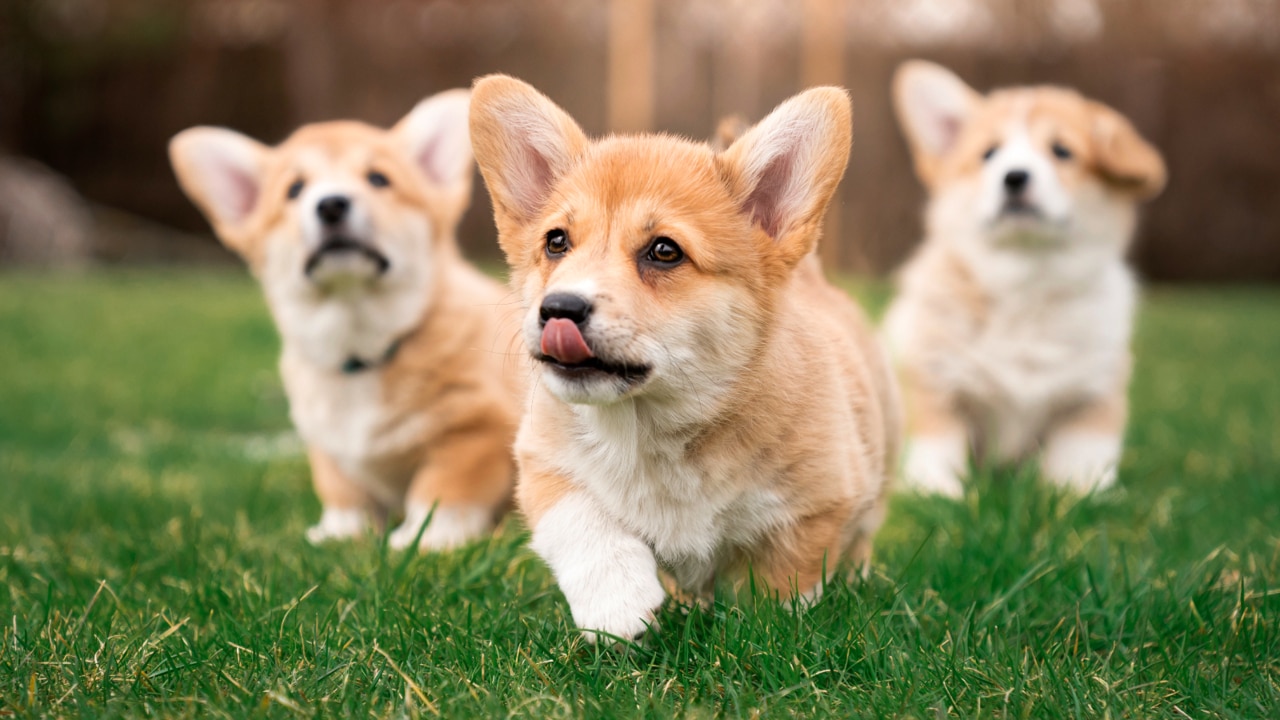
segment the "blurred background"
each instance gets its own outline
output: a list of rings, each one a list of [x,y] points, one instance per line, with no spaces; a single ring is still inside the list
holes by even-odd
[[[834,83],[850,88],[855,108],[855,148],[823,251],[829,265],[844,271],[882,276],[893,271],[919,240],[922,197],[889,105],[890,74],[903,59],[921,56],[947,64],[980,90],[1008,84],[1055,83],[1073,86],[1125,113],[1166,155],[1172,182],[1148,208],[1133,258],[1146,279],[1165,282],[1280,282],[1280,0],[518,0],[1,0],[0,5],[0,266],[105,263],[234,263],[175,184],[164,151],[169,136],[190,125],[216,123],[276,143],[301,123],[347,116],[390,125],[423,96],[497,70],[519,76],[545,91],[592,133],[654,129],[707,138],[721,116],[736,112],[754,121],[778,102],[809,84]],[[462,231],[463,245],[477,259],[498,260],[488,202],[480,183]]]

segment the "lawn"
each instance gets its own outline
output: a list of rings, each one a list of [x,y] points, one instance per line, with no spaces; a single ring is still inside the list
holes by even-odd
[[[667,606],[660,634],[625,652],[588,647],[575,637],[565,603],[514,518],[485,542],[439,556],[401,555],[376,542],[311,548],[302,531],[319,513],[274,368],[278,342],[256,287],[235,271],[131,270],[77,276],[0,276],[0,716],[200,716],[841,717],[1280,718],[1280,291],[1258,289],[1152,289],[1147,296],[1138,331],[1132,422],[1118,490],[1085,502],[1049,492],[1026,470],[985,471],[962,502],[899,496],[879,540],[874,574],[867,582],[831,585],[817,607],[800,615],[766,602],[701,610]]]

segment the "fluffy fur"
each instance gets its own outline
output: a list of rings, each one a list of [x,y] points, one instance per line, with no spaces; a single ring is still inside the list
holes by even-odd
[[[971,449],[996,462],[1018,461],[1040,452],[1042,473],[1056,483],[1085,491],[1114,483],[1127,415],[1126,394],[1131,362],[1129,348],[1137,285],[1123,258],[1134,231],[1138,202],[1157,195],[1166,180],[1161,156],[1117,112],[1066,89],[1050,87],[1016,88],[980,95],[943,67],[918,61],[904,64],[895,80],[896,109],[929,196],[924,243],[902,273],[899,294],[887,314],[886,330],[903,382],[910,436],[904,470],[908,483],[926,491],[959,496]]]
[[[171,143],[171,158],[182,187],[208,218],[223,242],[242,256],[260,282],[282,338],[281,370],[295,425],[308,447],[315,489],[323,506],[322,518],[306,535],[314,542],[359,535],[392,517],[405,516],[390,538],[396,548],[411,545],[432,507],[437,508],[419,543],[423,549],[442,549],[474,538],[488,530],[509,499],[514,470],[509,447],[517,424],[522,374],[502,339],[513,336],[505,289],[467,265],[456,246],[454,230],[469,201],[474,170],[467,127],[469,93],[457,89],[426,99],[389,132],[353,121],[305,125],[278,147],[267,147],[230,130],[200,127],[181,132]],[[334,197],[346,200],[341,212],[332,204]]]
[[[661,566],[679,588],[698,598],[709,595],[719,582],[740,583],[752,567],[758,581],[786,596],[814,597],[825,574],[845,562],[866,566],[872,537],[883,519],[886,489],[896,450],[898,410],[886,358],[849,297],[826,282],[813,255],[823,214],[847,161],[852,127],[847,95],[837,88],[814,89],[793,98],[723,151],[668,136],[612,137],[592,143],[565,112],[528,85],[505,76],[490,76],[474,87],[470,126],[477,159],[494,202],[500,237],[524,308],[523,338],[529,354],[541,363],[517,440],[518,502],[532,529],[532,548],[551,566],[577,623],[592,640],[596,631],[629,639],[645,631],[666,594],[656,571]],[[578,324],[584,342],[611,371],[559,366],[544,350],[544,299],[569,294],[590,304],[590,316]],[[677,243],[684,257],[665,265],[654,258],[657,242]],[[563,233],[568,250],[553,253],[555,233]]]

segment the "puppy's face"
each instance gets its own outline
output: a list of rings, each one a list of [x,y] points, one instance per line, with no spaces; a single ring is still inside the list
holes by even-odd
[[[554,395],[569,403],[607,404],[627,397],[682,398],[712,395],[758,353],[777,289],[816,241],[822,213],[847,160],[849,137],[848,101],[842,92],[823,88],[794,98],[720,155],[706,146],[668,137],[620,137],[592,144],[564,112],[527,84],[496,75],[477,82],[472,109],[472,130],[478,162],[493,197],[500,238],[524,303],[523,335],[528,351],[540,363],[543,382]]]
[[[1068,90],[1048,87],[1004,90],[982,97],[948,71],[930,63],[909,62],[899,70],[895,83],[896,109],[915,156],[917,170],[948,223],[964,225],[990,243],[1012,246],[1065,244],[1096,236],[1089,225],[1111,216],[1124,214],[1138,200],[1154,197],[1164,185],[1165,170],[1160,156],[1119,113]]]
[[[431,271],[431,237],[451,234],[469,196],[472,163],[466,124],[468,97],[466,91],[450,91],[423,102],[392,130],[385,131],[356,122],[334,122],[304,126],[278,147],[269,148],[233,131],[214,128],[194,128],[177,135],[171,143],[171,158],[183,188],[209,218],[222,241],[245,258],[271,293],[329,294],[351,288],[418,284]]]

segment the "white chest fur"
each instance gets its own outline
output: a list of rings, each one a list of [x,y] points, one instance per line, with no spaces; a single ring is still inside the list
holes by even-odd
[[[783,499],[762,483],[743,484],[747,470],[732,467],[710,468],[687,455],[686,446],[691,438],[687,434],[658,432],[661,423],[631,401],[603,407],[575,406],[577,424],[571,440],[572,448],[564,450],[561,468],[572,481],[588,491],[608,514],[647,542],[663,565],[684,567],[686,574],[709,576],[718,557],[729,547],[748,544],[770,529],[788,521],[789,515]]]
[[[960,357],[962,388],[981,397],[996,398],[1013,405],[1044,406],[1079,397],[1099,396],[1111,390],[1125,369],[1135,298],[1134,284],[1127,270],[1118,263],[1106,268],[1101,275],[1084,287],[1042,288],[1030,287],[1023,293],[1010,293],[995,301],[985,322],[976,324],[969,351]]]
[[[305,442],[329,455],[344,472],[388,505],[397,504],[414,466],[413,452],[428,420],[422,412],[409,412],[389,398],[383,385],[383,372],[376,367],[344,374],[342,364],[353,357],[372,364],[384,357],[391,346],[421,322],[428,301],[421,287],[352,292],[321,297],[302,292],[268,294],[283,340],[281,370],[289,400],[291,416]]]
[[[335,370],[317,368],[298,358],[286,348],[280,364],[289,398],[291,418],[306,443],[330,456],[347,475],[367,488],[385,504],[396,505],[413,472],[416,445],[426,426],[427,418],[420,412],[409,413],[387,401],[379,371],[374,369],[348,374]]]
[[[1054,414],[1111,392],[1124,381],[1128,366],[1129,344],[1136,301],[1136,284],[1120,257],[1089,258],[1060,258],[1037,266],[1013,257],[1001,263],[991,256],[973,273],[980,276],[989,302],[980,312],[944,298],[932,297],[932,280],[924,275],[909,277],[902,299],[891,311],[885,325],[894,348],[936,383],[978,414],[979,430],[988,436],[989,448],[997,458],[1010,459],[1028,452]]]

